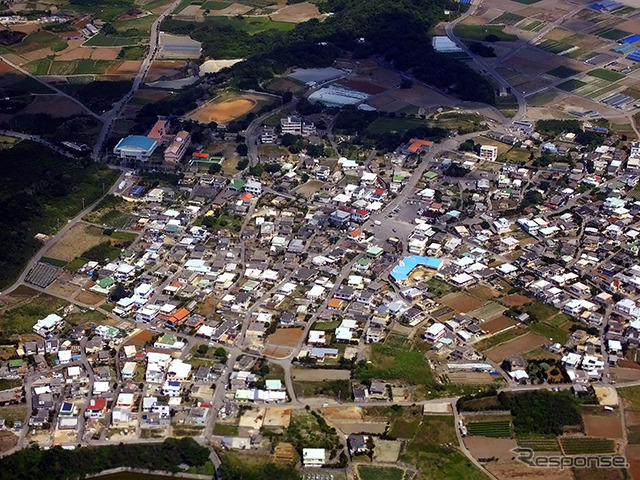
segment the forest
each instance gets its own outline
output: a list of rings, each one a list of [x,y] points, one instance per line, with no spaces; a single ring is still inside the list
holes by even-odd
[[[208,449],[200,445],[191,438],[187,437],[181,439],[169,438],[160,443],[132,444],[123,444],[96,447],[78,448],[70,451],[57,446],[46,451],[35,446],[20,450],[0,460],[0,470],[3,480],[45,479],[50,480],[62,480],[83,478],[88,474],[94,474],[105,470],[123,466],[135,468],[176,472],[181,471],[179,466],[183,464],[190,466],[202,466],[208,461],[210,453]]]

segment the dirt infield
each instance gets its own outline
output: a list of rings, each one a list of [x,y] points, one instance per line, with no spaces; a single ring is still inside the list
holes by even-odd
[[[464,292],[457,292],[448,294],[438,300],[438,303],[451,307],[457,312],[467,313],[480,307],[484,302]]]
[[[496,362],[500,362],[506,358],[516,354],[526,352],[545,343],[546,339],[543,337],[537,334],[530,332],[526,334],[484,352],[488,358]]]
[[[337,380],[348,380],[350,377],[350,372],[347,370],[341,370],[337,369],[333,370],[327,369],[293,369],[291,373],[292,379],[300,381],[314,381]]]
[[[586,434],[590,436],[609,438],[623,438],[623,430],[619,415],[583,415],[583,419],[585,427]]]
[[[272,20],[285,22],[298,23],[304,22],[313,18],[318,18],[322,17],[317,6],[306,2],[300,3],[286,6],[273,13],[270,17]]]
[[[38,96],[28,105],[24,111],[24,113],[33,114],[47,114],[53,117],[67,117],[84,113],[84,110],[75,102],[67,98],[60,95],[41,95],[43,96]]]
[[[509,461],[514,456],[511,450],[517,447],[516,441],[512,439],[500,438],[492,438],[476,436],[464,437],[464,443],[474,458],[484,458],[497,457],[499,462]]]
[[[517,306],[521,306],[532,302],[532,299],[524,295],[516,293],[516,294],[509,295],[505,297],[500,300],[504,305],[508,307]]]
[[[258,106],[260,100],[265,98],[255,95],[245,95],[245,96],[220,102],[214,102],[203,105],[187,116],[191,119],[202,123],[207,124],[213,121],[220,124],[224,124],[236,119],[248,113]]]
[[[482,324],[482,329],[486,331],[491,334],[497,333],[513,326],[517,324],[514,320],[508,317],[501,315],[501,316],[492,320],[486,322]]]
[[[45,256],[66,261],[70,261],[79,256],[90,248],[99,244],[104,241],[100,231],[96,232],[96,228],[82,224],[77,224],[72,227],[60,240],[45,253]]]

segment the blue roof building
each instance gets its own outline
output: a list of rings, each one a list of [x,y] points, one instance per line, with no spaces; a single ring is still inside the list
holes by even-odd
[[[144,161],[149,159],[159,144],[154,140],[146,136],[138,135],[132,135],[123,138],[120,140],[114,149],[114,154],[118,156],[122,159],[133,160],[140,160]]]
[[[390,275],[393,281],[397,283],[403,283],[407,280],[409,275],[416,267],[421,266],[435,270],[439,270],[443,264],[443,260],[432,257],[424,256],[414,256],[416,255],[406,257],[398,263],[398,265],[391,271]]]

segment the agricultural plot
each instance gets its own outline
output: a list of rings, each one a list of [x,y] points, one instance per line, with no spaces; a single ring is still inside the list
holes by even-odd
[[[525,17],[514,13],[508,12],[503,12],[502,14],[494,19],[489,23],[494,24],[501,24],[508,25],[512,26],[517,24],[521,21],[525,19]]]
[[[85,41],[84,46],[97,47],[129,46],[131,45],[135,45],[139,43],[139,39],[134,37],[107,37],[103,35],[99,34],[92,37],[86,42]]]
[[[602,68],[591,70],[587,75],[594,77],[612,82],[619,80],[625,77],[625,75],[618,72],[613,71]]]
[[[525,20],[517,27],[525,31],[532,32],[539,32],[546,24],[546,23],[540,20],[528,21],[530,20]]]
[[[556,54],[560,54],[569,50],[577,46],[558,40],[546,39],[535,46],[545,51]]]
[[[467,424],[467,430],[469,435],[476,436],[481,436],[497,438],[507,438],[511,436],[511,422],[507,420],[499,420],[497,421],[483,421],[471,422]]]
[[[584,86],[580,88],[575,90],[573,93],[587,98],[594,99],[599,97],[611,91],[617,87],[607,80],[599,79],[595,79]]]
[[[534,451],[546,452],[550,452],[559,451],[560,447],[557,438],[553,437],[545,438],[547,437],[532,437],[530,438],[518,438],[517,441],[519,447],[525,448],[529,448]]]
[[[501,41],[506,41],[510,42],[518,40],[518,36],[511,34],[504,33],[504,25],[472,25],[460,24],[455,27],[454,30],[457,35],[468,39],[481,41],[491,35],[495,36]]]
[[[486,321],[491,320],[500,316],[505,309],[502,305],[495,302],[490,301],[487,302],[481,307],[468,313],[469,315],[482,321]]]
[[[560,443],[562,450],[565,455],[592,454],[598,454],[615,453],[616,449],[616,444],[614,440],[601,438],[569,437],[560,437]]]
[[[586,85],[586,82],[581,81],[576,79],[572,79],[564,82],[556,86],[560,89],[568,92],[572,92]]]
[[[548,71],[547,74],[560,78],[564,79],[570,77],[579,73],[579,71],[562,65]]]
[[[629,32],[615,28],[609,27],[604,27],[596,30],[591,34],[608,40],[612,40],[616,41],[631,34]]]

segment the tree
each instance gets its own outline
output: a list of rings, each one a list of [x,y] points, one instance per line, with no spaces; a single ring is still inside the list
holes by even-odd
[[[245,158],[240,160],[239,160],[236,166],[236,169],[241,171],[247,168],[249,164],[249,160]]]
[[[241,143],[236,146],[236,151],[239,155],[244,156],[246,156],[248,153],[248,147],[245,143]]]
[[[212,174],[216,174],[222,171],[222,165],[219,163],[214,163],[210,165],[208,169],[208,173]]]
[[[372,436],[368,436],[366,440],[366,445],[365,443],[366,449],[366,453],[368,457],[372,460],[373,460],[373,456],[374,452],[375,444]]]
[[[207,353],[209,349],[209,348],[206,344],[202,344],[198,346],[197,350],[197,354],[201,356],[205,356]]]

